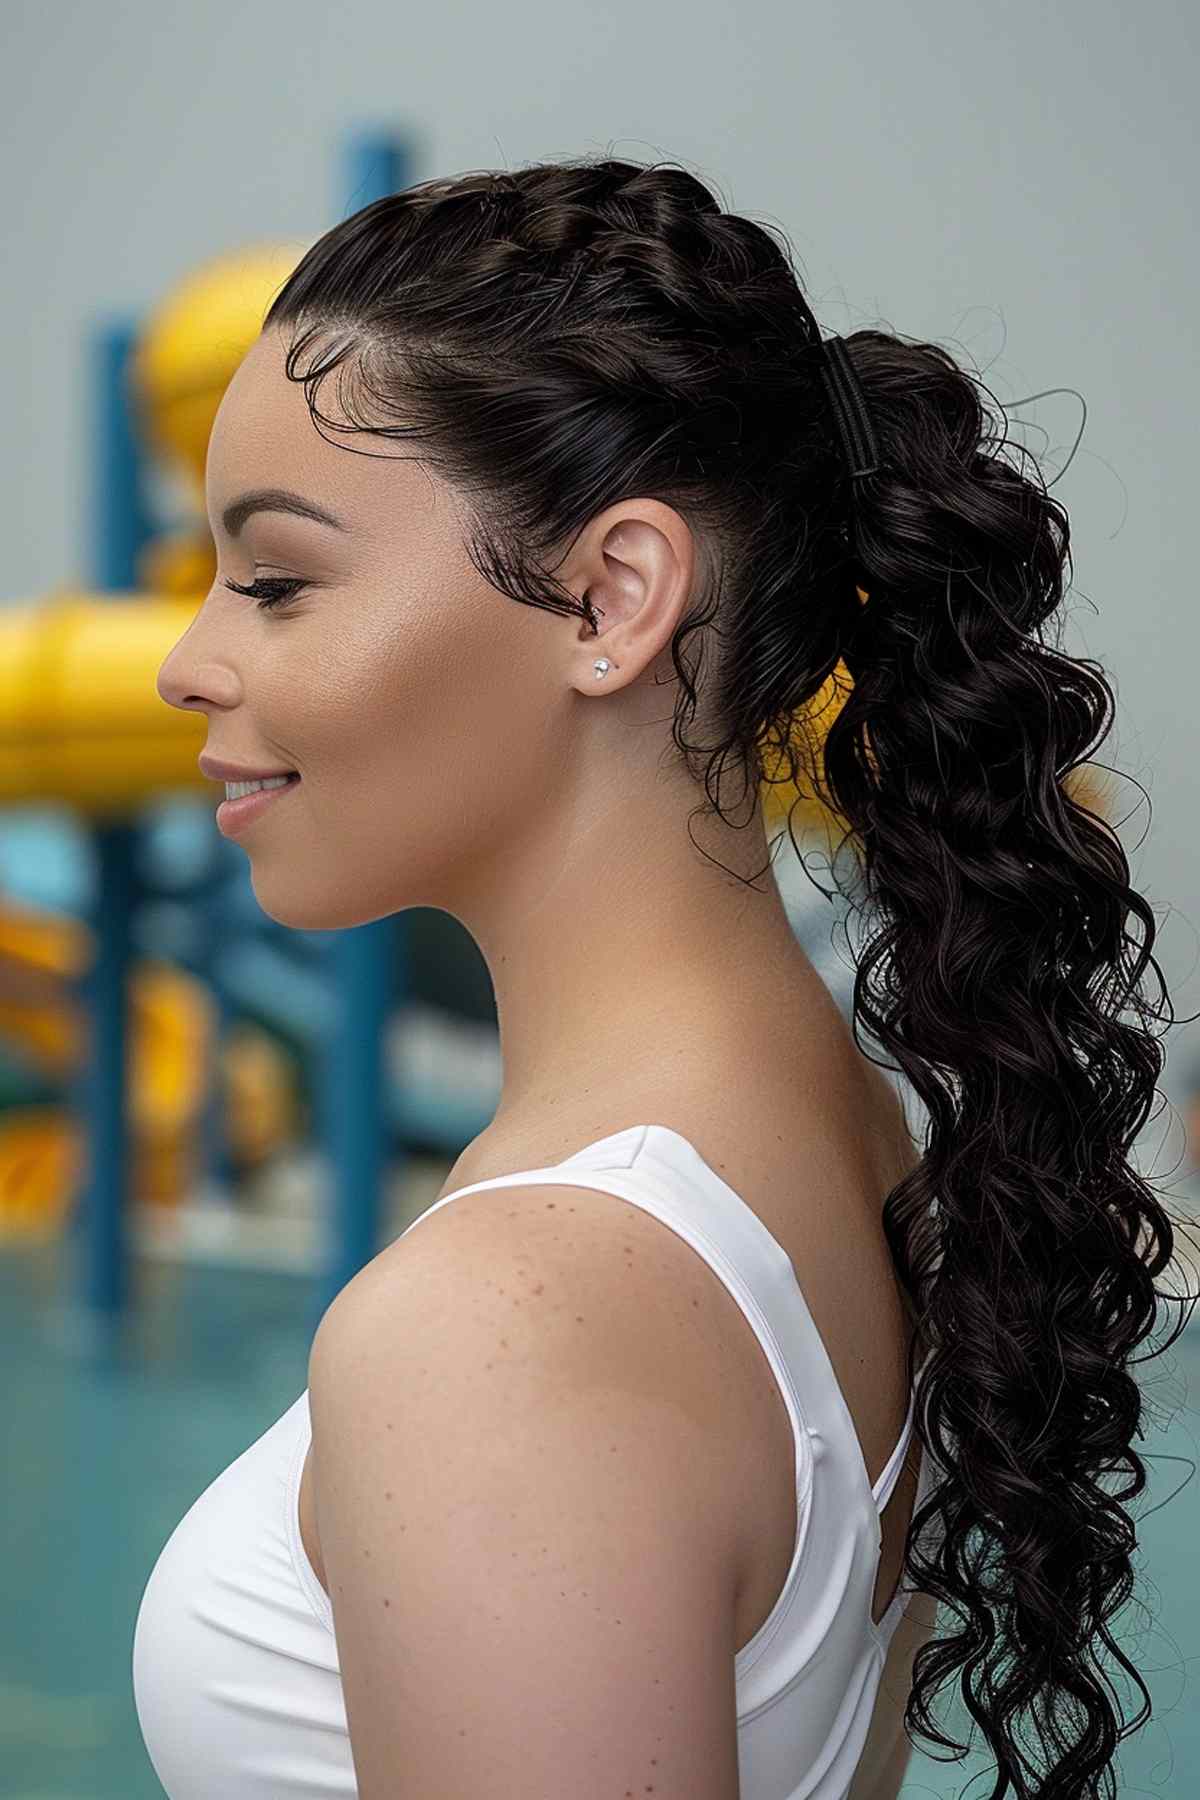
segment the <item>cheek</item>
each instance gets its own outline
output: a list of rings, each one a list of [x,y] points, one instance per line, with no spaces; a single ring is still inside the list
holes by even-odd
[[[344,665],[321,683],[320,697],[291,708],[292,730],[280,723],[278,743],[293,755],[305,776],[289,826],[268,840],[266,824],[253,863],[255,892],[265,912],[300,929],[341,929],[383,918],[412,906],[455,908],[469,896],[490,860],[510,858],[554,805],[555,784],[572,776],[554,736],[569,722],[547,693],[537,703],[492,667],[483,670],[478,652],[463,668],[444,656],[428,659],[423,680],[368,659],[349,680]]]
[[[328,631],[288,701],[291,730],[280,724],[278,738],[311,781],[310,798],[342,843],[350,839],[356,856],[369,850],[371,833],[385,823],[393,844],[398,834],[405,854],[423,863],[441,836],[459,844],[478,833],[488,843],[543,805],[562,761],[560,736],[568,722],[569,701],[560,676],[542,666],[534,612],[489,591],[466,608],[451,601],[417,608],[400,620],[368,608],[353,632]]]

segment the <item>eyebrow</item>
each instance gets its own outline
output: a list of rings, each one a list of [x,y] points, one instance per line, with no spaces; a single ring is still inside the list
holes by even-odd
[[[290,490],[272,488],[248,491],[226,507],[222,515],[222,524],[227,535],[236,539],[250,516],[259,511],[275,511],[290,514],[313,521],[344,532],[350,529],[346,523],[317,504]]]

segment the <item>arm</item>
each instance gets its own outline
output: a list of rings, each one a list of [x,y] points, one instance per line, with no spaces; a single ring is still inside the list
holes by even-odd
[[[350,1283],[322,1319],[309,1362],[314,1491],[360,1800],[607,1800],[652,1789],[656,1800],[738,1800],[733,1612],[737,1577],[718,1456],[676,1357],[646,1357],[647,1280],[622,1262],[617,1233],[610,1254],[582,1258],[542,1225],[549,1199],[570,1206],[577,1191],[540,1187],[506,1192],[504,1208],[455,1206],[433,1216]]]

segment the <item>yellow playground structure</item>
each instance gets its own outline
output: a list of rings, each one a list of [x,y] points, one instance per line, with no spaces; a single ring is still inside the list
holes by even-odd
[[[131,978],[129,1095],[132,1140],[131,1197],[139,1202],[170,1205],[194,1186],[214,1022],[212,1004],[201,983],[164,962],[147,959],[135,965]],[[87,1020],[75,987],[89,960],[88,930],[78,921],[8,901],[0,904],[0,1038],[19,1046],[27,1061],[66,1093],[86,1054]],[[0,1240],[43,1238],[58,1234],[83,1175],[82,1126],[65,1103],[11,1107],[0,1113]],[[252,1169],[295,1134],[298,1107],[286,1062],[268,1036],[251,1025],[232,1031],[220,1057],[219,1090],[226,1105],[231,1154],[239,1168]]]
[[[118,595],[62,589],[0,608],[0,809],[65,806],[85,821],[130,819],[155,799],[218,796],[196,767],[206,734],[205,720],[168,707],[155,690],[158,667],[193,617],[215,575],[215,557],[202,506],[206,446],[223,388],[258,333],[271,294],[294,266],[304,246],[273,243],[217,258],[179,283],[145,322],[132,366],[132,403],[144,443],[185,477],[197,523],[151,537],[139,553],[137,587]],[[93,955],[87,924],[0,893],[0,1042],[53,1101],[0,1106],[0,1240],[55,1235],[84,1179],[85,1137],[70,1104],[70,1088],[88,1053],[86,1013],[79,986]],[[212,1081],[215,1022],[211,997],[201,982],[167,961],[145,958],[130,972],[128,1084],[132,1199],[170,1206],[193,1187],[197,1176],[202,1116]],[[251,1168],[295,1132],[298,1113],[293,1066],[269,1033],[249,1021],[236,1024],[220,1047],[215,1080],[235,1167]]]

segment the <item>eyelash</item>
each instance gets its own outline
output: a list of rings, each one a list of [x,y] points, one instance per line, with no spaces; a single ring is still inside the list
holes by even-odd
[[[288,605],[300,589],[307,585],[304,581],[294,578],[257,578],[248,586],[242,586],[228,579],[222,585],[234,592],[254,599],[262,610],[268,610]]]

